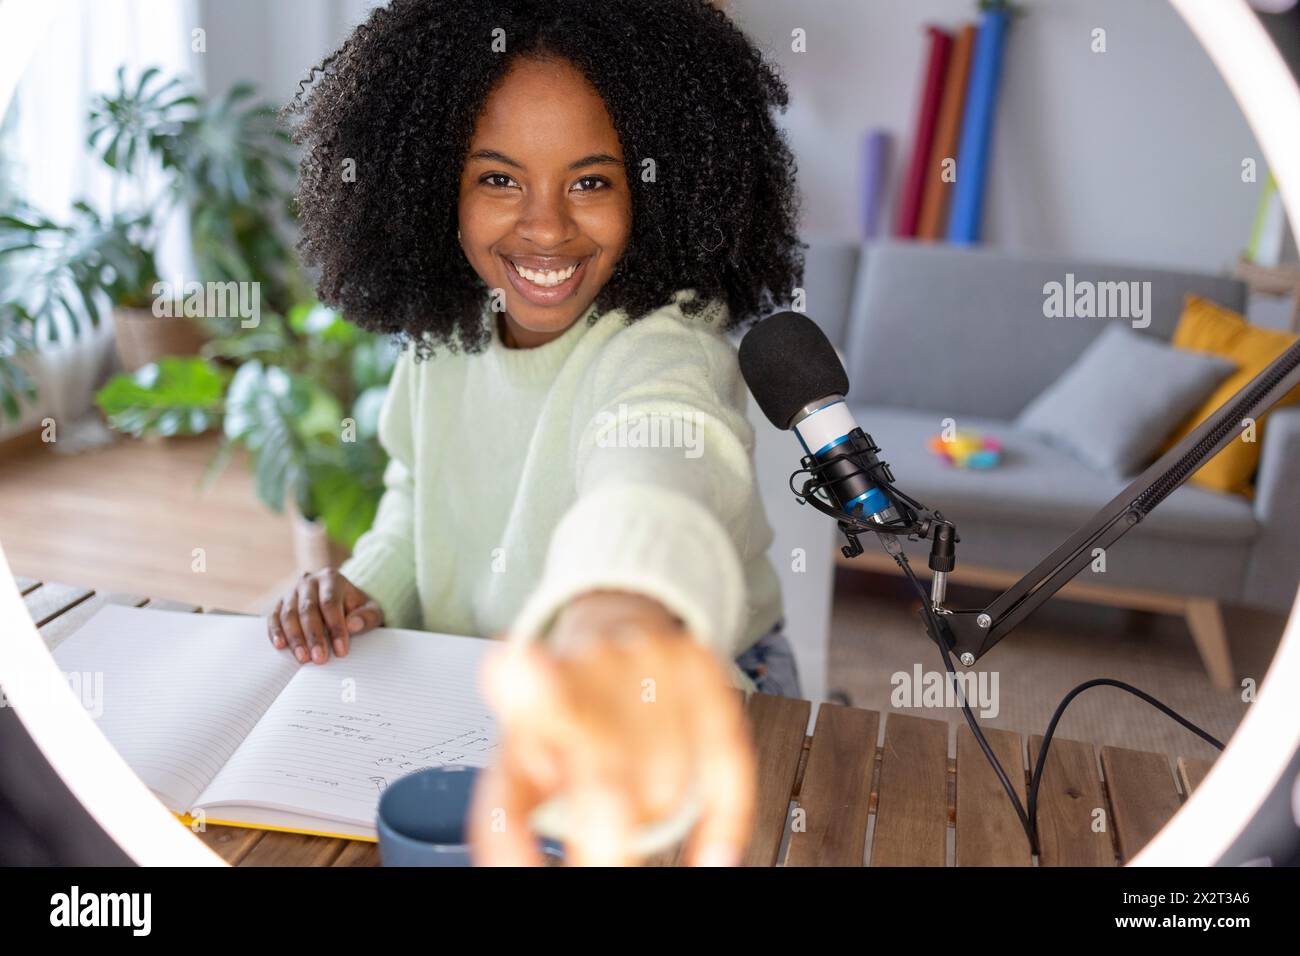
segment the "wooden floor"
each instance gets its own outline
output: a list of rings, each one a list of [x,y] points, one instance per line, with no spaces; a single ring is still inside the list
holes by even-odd
[[[290,518],[273,513],[256,498],[245,456],[240,452],[205,493],[197,485],[219,442],[216,435],[195,438],[139,441],[121,437],[111,445],[73,455],[55,454],[49,446],[36,444],[0,456],[0,544],[13,571],[51,580],[75,581],[98,590],[146,594],[200,605],[263,612],[268,596],[279,592],[294,575]],[[197,565],[196,549],[200,549],[205,566]]]

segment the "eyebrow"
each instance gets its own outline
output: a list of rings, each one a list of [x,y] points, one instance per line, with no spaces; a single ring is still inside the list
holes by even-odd
[[[622,161],[607,153],[596,153],[581,158],[573,162],[568,166],[568,170],[576,170],[584,167],[596,165],[612,165],[623,166]],[[468,159],[480,159],[492,161],[497,161],[521,170],[526,169],[522,164],[500,152],[484,148],[469,155]]]

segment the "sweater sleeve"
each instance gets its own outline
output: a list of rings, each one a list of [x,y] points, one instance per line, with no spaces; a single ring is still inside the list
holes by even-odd
[[[748,613],[742,557],[748,549],[753,510],[758,507],[752,460],[753,431],[743,413],[742,391],[734,348],[717,333],[671,316],[651,315],[612,336],[588,370],[574,426],[576,501],[560,520],[552,536],[541,581],[518,615],[511,637],[524,640],[540,638],[564,603],[593,588],[628,590],[654,597],[679,617],[693,636],[715,650],[724,666],[738,653]]]
[[[376,601],[384,612],[384,624],[390,627],[418,628],[422,626],[414,550],[414,506],[412,409],[414,404],[412,353],[409,349],[397,358],[378,422],[378,440],[390,457],[384,473],[385,488],[372,526],[358,538],[351,556],[341,564],[339,570],[346,578]]]

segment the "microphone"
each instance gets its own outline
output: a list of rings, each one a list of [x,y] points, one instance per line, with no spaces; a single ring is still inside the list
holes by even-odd
[[[849,390],[848,377],[830,341],[813,321],[803,314],[788,311],[772,315],[756,324],[742,339],[739,349],[739,365],[743,377],[761,410],[777,429],[794,431],[805,452],[819,468],[827,492],[837,508],[852,517],[863,517],[877,524],[891,524],[900,518],[886,493],[871,481],[869,470],[880,464],[885,470],[885,480],[893,481],[874,453],[878,450],[857,424],[844,399]]]

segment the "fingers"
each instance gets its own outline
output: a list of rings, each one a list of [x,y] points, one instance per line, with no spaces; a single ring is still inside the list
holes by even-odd
[[[560,785],[561,770],[556,753],[563,744],[576,739],[577,729],[553,664],[544,653],[533,647],[507,643],[490,653],[485,661],[483,675],[485,696],[497,713],[503,737],[509,744],[519,772],[525,775],[538,789],[550,791]]]
[[[531,813],[544,797],[515,761],[513,748],[506,746],[497,764],[480,772],[473,797],[467,826],[472,862],[480,866],[541,866],[542,858],[528,823]]]
[[[268,629],[268,635],[275,649],[284,649],[290,645],[279,617],[283,607],[283,600],[279,600],[267,619]]]
[[[349,637],[382,625],[384,621],[383,611],[373,599],[341,574],[336,574],[342,599],[342,609],[345,618],[344,627]]]
[[[567,863],[576,866],[627,866],[633,862],[631,851],[635,823],[626,776],[608,754],[582,748],[568,751],[566,788],[571,800],[571,820],[566,847]]]
[[[485,668],[485,693],[498,713],[503,736],[510,748],[512,776],[529,781],[535,791],[548,797],[562,792],[568,802],[568,822],[565,830],[567,863],[585,866],[625,866],[634,862],[634,838],[648,808],[669,808],[680,798],[687,774],[687,761],[655,744],[653,739],[667,728],[659,722],[674,723],[669,713],[657,718],[658,732],[635,721],[610,721],[610,707],[633,703],[636,709],[652,706],[641,703],[639,669],[605,674],[583,693],[578,693],[580,663],[557,661],[547,650],[533,645],[507,644],[490,657]],[[609,659],[624,659],[625,651],[609,648]],[[681,741],[686,737],[667,731],[668,739]]]
[[[382,625],[384,617],[382,610],[375,601],[367,599],[358,606],[346,612],[346,628],[349,638]]]
[[[343,596],[345,581],[335,574],[326,574],[319,584],[319,600],[320,612],[327,630],[327,638],[331,639],[334,652],[339,656],[345,656],[349,648],[349,634],[345,620]]]
[[[531,814],[540,804],[561,792],[576,795],[574,833],[591,822],[593,833],[581,835],[583,845],[573,844],[570,859],[591,865],[625,860],[628,825],[607,774],[597,773],[601,761],[584,756],[596,753],[590,733],[584,732],[572,710],[557,667],[544,651],[532,646],[508,643],[488,654],[483,671],[484,693],[498,714],[503,744],[499,761],[481,779],[471,831],[475,864],[488,865],[538,865],[542,860],[530,822]]]
[[[328,662],[331,650],[341,656],[349,652],[352,635],[381,625],[384,614],[377,604],[333,568],[313,573],[304,573],[289,596],[279,601],[268,617],[268,636],[276,649],[290,648],[300,664],[312,660],[318,663]]]
[[[320,609],[319,584],[316,575],[309,575],[299,582],[297,590],[297,607],[299,623],[306,638],[312,660],[318,664],[326,663],[330,656],[329,639]]]
[[[274,613],[282,636],[299,663],[306,663],[310,658],[309,648],[298,619],[295,591],[293,595],[278,602]]]
[[[483,671],[484,692],[488,700],[497,711],[503,724],[518,725],[520,730],[536,729],[539,725],[563,720],[568,712],[559,684],[560,679],[554,664],[541,649],[525,644],[506,642],[486,656]]]
[[[756,782],[756,759],[739,698],[713,676],[705,676],[698,692],[693,738],[696,742],[696,778],[701,804],[701,816],[692,834],[686,860],[692,866],[726,866],[739,864],[750,839],[753,822]]]
[[[741,704],[711,652],[704,647],[676,640],[591,644],[585,650],[557,658],[545,648],[511,643],[490,655],[484,670],[484,693],[498,714],[504,747],[500,775],[490,780],[492,807],[510,819],[561,792],[568,801],[569,823],[565,832],[568,861],[580,865],[625,865],[632,862],[641,826],[671,816],[692,789],[701,807],[686,858],[695,865],[740,863],[753,824],[756,764]],[[487,860],[515,860],[535,856],[537,849],[520,834],[497,834]],[[647,677],[656,694],[644,696]]]
[[[691,742],[694,729],[695,679],[691,676],[690,645],[670,641],[652,646],[658,653],[647,654],[635,671],[641,716],[636,725],[636,759],[629,762],[628,773],[636,798],[634,809],[642,820],[663,820],[678,813],[691,788],[696,751]]]

